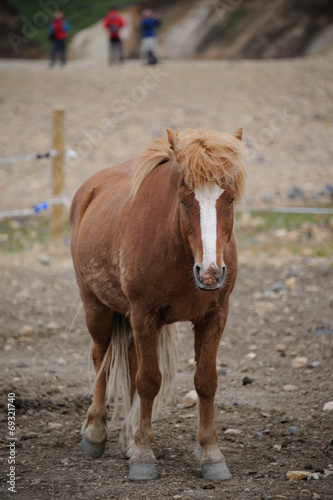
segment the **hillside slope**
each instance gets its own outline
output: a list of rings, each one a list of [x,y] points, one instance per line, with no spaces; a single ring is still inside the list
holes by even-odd
[[[333,3],[329,0],[221,0],[179,1],[152,0],[145,2],[132,2],[131,7],[125,7],[131,29],[126,42],[127,57],[137,58],[139,53],[139,20],[140,12],[143,7],[151,7],[161,13],[163,21],[159,34],[161,56],[165,58],[178,59],[194,58],[199,59],[237,59],[286,58],[312,54],[322,54],[333,50]],[[79,41],[75,40],[72,55],[76,58],[86,57],[99,58],[105,57],[105,33],[96,22],[108,8],[104,0],[90,5],[90,11],[84,8],[74,10],[75,1],[66,9],[73,26],[73,36],[80,28],[95,24],[90,34],[89,29],[79,34]],[[15,53],[8,42],[8,36],[0,39],[0,57],[46,57],[48,48],[46,41],[46,27],[39,30],[35,38],[21,44],[19,54]],[[0,10],[0,23],[4,34],[10,29],[21,37],[19,21],[23,19],[18,6],[24,2],[7,2],[3,3]],[[31,22],[34,15],[32,10],[27,17]],[[14,16],[17,22],[15,28]]]

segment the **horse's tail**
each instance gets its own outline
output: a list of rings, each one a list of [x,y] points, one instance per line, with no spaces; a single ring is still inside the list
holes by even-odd
[[[136,391],[132,401],[131,396],[131,384],[128,355],[128,350],[133,340],[133,334],[130,320],[124,316],[116,312],[113,319],[111,339],[100,370],[106,372],[108,381],[107,388],[107,404],[113,402],[113,414],[111,420],[110,426],[113,427],[115,423],[120,399],[122,399],[124,415],[125,417],[120,439],[123,449],[130,454],[129,443],[132,438],[139,419],[139,398]],[[177,369],[177,341],[178,333],[177,324],[164,326],[159,336],[158,343],[158,352],[159,366],[162,376],[162,382],[159,392],[154,401],[154,414],[156,414],[163,404],[165,404],[171,399],[173,392],[173,385]]]

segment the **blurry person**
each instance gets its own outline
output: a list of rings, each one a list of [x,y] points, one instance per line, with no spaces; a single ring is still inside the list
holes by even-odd
[[[161,25],[161,20],[160,16],[149,9],[142,10],[141,29],[141,59],[148,64],[157,64],[157,39],[156,32],[157,28]]]
[[[58,55],[60,55],[62,65],[66,64],[66,40],[68,36],[70,29],[70,23],[64,17],[63,11],[59,10],[54,13],[53,19],[48,28],[49,36],[52,42],[51,55],[51,59],[50,64],[52,67],[55,63]]]
[[[109,63],[117,60],[121,62],[124,60],[122,46],[121,34],[121,30],[125,25],[125,21],[115,8],[110,10],[108,14],[104,17],[103,21],[104,27],[108,30],[110,43],[109,48]]]

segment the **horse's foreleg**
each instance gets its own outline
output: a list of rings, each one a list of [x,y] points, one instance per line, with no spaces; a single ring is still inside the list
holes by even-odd
[[[231,475],[226,465],[225,460],[218,446],[218,439],[216,429],[214,413],[214,403],[218,377],[217,378],[216,361],[217,352],[227,317],[227,309],[222,316],[213,315],[201,323],[195,326],[195,349],[197,365],[194,381],[195,381],[195,387],[199,397],[199,418],[198,441],[203,475],[205,479],[230,479]]]
[[[142,480],[155,479],[157,475],[154,463],[155,458],[152,451],[152,445],[154,437],[152,427],[152,412],[154,399],[159,391],[162,378],[158,363],[157,344],[158,330],[153,328],[149,331],[139,327],[143,326],[132,320],[137,357],[138,367],[136,377],[136,386],[140,399],[140,413],[139,422],[134,434],[134,444],[130,460],[130,468],[129,479],[133,481]]]
[[[88,303],[84,302],[86,317],[86,322],[88,329],[93,341],[92,350],[92,355],[94,366],[97,376],[92,403],[88,410],[86,420],[83,429],[83,437],[81,445],[82,451],[85,455],[94,458],[98,458],[103,455],[105,447],[106,435],[107,410],[105,401],[106,389],[108,378],[108,365],[101,369],[110,341],[113,311],[99,304],[92,302]]]

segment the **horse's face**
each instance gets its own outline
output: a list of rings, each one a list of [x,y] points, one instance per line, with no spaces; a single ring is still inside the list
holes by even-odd
[[[223,257],[224,251],[231,237],[233,229],[233,200],[235,196],[235,191],[229,187],[224,190],[215,183],[208,183],[204,187],[196,189],[191,193],[182,182],[179,191],[181,231],[182,229],[183,238],[187,240],[193,256],[194,262],[193,270],[197,286],[202,290],[217,290],[222,287],[226,274],[226,267]]]

